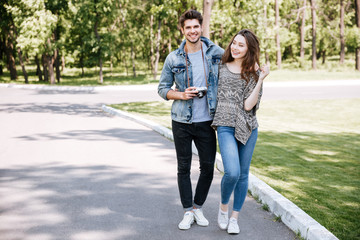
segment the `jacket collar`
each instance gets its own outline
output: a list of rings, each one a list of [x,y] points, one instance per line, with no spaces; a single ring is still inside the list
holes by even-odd
[[[209,48],[215,44],[210,40],[209,39],[202,36],[201,35],[200,39],[203,43],[204,42],[207,47],[207,49],[211,49]],[[184,48],[186,43],[186,40],[183,40],[181,44],[180,45],[180,46],[177,51],[177,54],[185,56],[185,52]]]

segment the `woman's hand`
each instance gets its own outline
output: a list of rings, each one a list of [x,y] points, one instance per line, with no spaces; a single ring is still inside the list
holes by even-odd
[[[260,69],[261,71],[260,73],[259,80],[264,80],[264,78],[268,75],[270,71],[270,67],[269,64],[265,64],[267,65],[263,65]]]

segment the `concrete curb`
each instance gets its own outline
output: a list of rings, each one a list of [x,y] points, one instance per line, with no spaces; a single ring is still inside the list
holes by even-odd
[[[249,189],[253,196],[257,196],[263,204],[267,204],[271,212],[278,216],[280,216],[283,223],[296,233],[300,233],[301,237],[308,240],[338,240],[338,238],[317,222],[297,206],[254,175],[250,173],[249,180]],[[147,120],[135,115],[103,105],[102,108],[103,111],[113,115],[123,117],[139,123],[148,127],[169,139],[173,141],[173,135],[171,130],[151,121]],[[216,156],[217,161],[221,161],[221,156],[218,152]],[[197,155],[197,151],[193,143],[193,153]]]

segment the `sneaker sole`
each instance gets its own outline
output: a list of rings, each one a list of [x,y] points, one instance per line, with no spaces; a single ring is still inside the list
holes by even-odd
[[[219,223],[218,225],[221,230],[227,230],[227,225],[224,227],[222,227]]]
[[[191,226],[194,222],[194,221],[190,223],[190,225],[183,227],[178,226],[179,229],[182,230],[187,230],[191,228]]]
[[[206,227],[210,224],[208,223],[197,222],[196,220],[194,221],[198,224],[197,225],[204,227]]]

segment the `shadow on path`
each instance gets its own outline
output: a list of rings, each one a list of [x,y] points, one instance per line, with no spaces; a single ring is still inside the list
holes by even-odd
[[[35,103],[25,103],[13,104],[10,103],[6,104],[0,104],[0,112],[12,113],[16,112],[27,113],[46,113],[59,114],[74,115],[78,115],[88,117],[96,117],[105,116],[103,112],[100,108],[101,104],[95,105],[78,104],[62,103],[47,103],[43,104]]]

